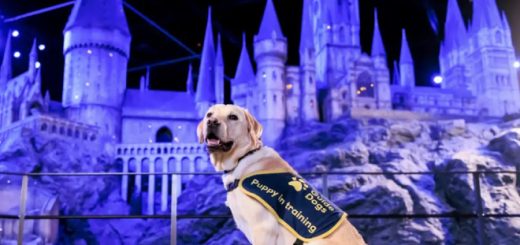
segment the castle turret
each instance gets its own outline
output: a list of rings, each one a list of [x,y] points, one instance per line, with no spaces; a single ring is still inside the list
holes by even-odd
[[[400,85],[404,87],[412,88],[415,86],[415,82],[414,63],[411,54],[407,39],[405,30],[403,28],[402,33],[402,42],[400,56]]]
[[[373,89],[375,93],[375,105],[377,109],[391,109],[390,77],[390,74],[387,66],[386,53],[380,31],[379,26],[377,8],[374,12],[374,30],[373,37],[371,54],[374,61],[375,73],[374,72],[375,83],[368,85]]]
[[[206,29],[201,57],[197,86],[196,95],[195,100],[197,104],[197,109],[200,117],[204,117],[208,109],[216,102],[215,93],[215,50],[214,46],[212,26],[211,15],[211,8],[208,8],[208,16]]]
[[[442,75],[444,79],[442,86],[444,88],[465,89],[469,89],[468,81],[466,77],[465,58],[468,46],[467,34],[465,26],[457,0],[449,0],[448,3],[447,14],[444,31],[444,40],[441,46],[440,65]]]
[[[121,128],[121,108],[126,85],[126,79],[127,65],[130,53],[130,43],[131,37],[123,9],[122,0],[77,0],[64,30],[64,42],[63,53],[65,57],[64,78],[64,85],[62,103],[68,118],[72,120],[98,126],[107,135],[116,140],[120,140]]]
[[[288,93],[295,93],[296,89],[300,89],[301,91],[300,95],[299,108],[297,113],[299,116],[302,122],[314,121],[318,121],[319,119],[317,96],[316,74],[315,65],[316,55],[313,40],[313,32],[311,10],[312,5],[310,0],[304,0],[300,44],[299,50],[300,54],[300,65],[301,73],[299,81],[301,86],[295,87],[297,81],[293,82],[288,81],[286,87]]]
[[[234,104],[246,108],[254,114],[256,115],[256,109],[252,100],[255,82],[255,76],[249,55],[246,44],[246,38],[245,33],[243,33],[242,44],[242,48],[239,59],[234,79],[232,79],[231,84],[231,98]]]
[[[216,103],[219,104],[224,104],[224,66],[223,55],[222,51],[220,34],[218,34],[217,45],[216,57],[215,62],[215,91]]]
[[[287,42],[281,31],[281,30],[272,0],[267,0],[267,2],[258,34],[255,36],[254,47],[255,58],[257,65],[257,76],[256,80],[258,85],[259,101],[257,117],[264,127],[263,141],[268,145],[274,146],[283,132],[285,125],[286,114],[285,83],[284,79],[285,75],[285,64],[287,57]]]
[[[516,59],[515,50],[510,38],[510,30],[507,25],[504,25],[504,17],[500,15],[495,0],[477,0],[473,1],[474,14],[469,34],[470,48],[467,56],[472,58],[466,61],[466,65],[472,68],[470,71],[472,90],[477,97],[477,107],[480,109],[479,114],[485,116],[490,116],[499,117],[508,114],[520,112],[520,93],[517,70],[513,65]]]
[[[8,36],[6,40],[6,43],[4,51],[3,58],[0,68],[0,89],[2,89],[6,87],[8,81],[12,78],[12,64],[11,37],[11,33],[9,30]]]

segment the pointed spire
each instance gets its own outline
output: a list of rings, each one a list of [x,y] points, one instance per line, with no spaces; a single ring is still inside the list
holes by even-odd
[[[196,102],[209,102],[213,103],[215,100],[214,68],[215,60],[215,50],[214,46],[212,26],[211,13],[211,6],[208,9],[208,16],[203,47],[201,55],[201,59],[198,78],[196,94]]]
[[[11,30],[9,30],[7,39],[6,40],[6,44],[5,46],[3,59],[2,63],[0,67],[0,82],[2,85],[6,84],[8,80],[12,79],[12,60],[11,39]]]
[[[448,0],[448,5],[446,18],[444,32],[445,33],[444,38],[444,47],[446,51],[450,51],[454,49],[459,49],[465,45],[467,41],[466,29],[464,22],[457,0]]]
[[[272,0],[267,0],[267,2],[262,20],[259,31],[255,39],[260,40],[275,38],[279,39],[284,38],[278,19],[274,5]]]
[[[36,65],[38,61],[37,44],[37,42],[36,37],[33,41],[33,43],[29,56],[29,69],[27,69],[31,72],[34,72],[35,70],[39,68],[40,67],[36,67]]]
[[[145,84],[145,90],[149,90],[150,88],[150,68],[149,65],[146,69]]]
[[[399,85],[400,83],[400,75],[399,71],[398,62],[395,60],[393,63],[393,73],[392,84]]]
[[[381,36],[379,28],[378,19],[377,9],[375,9],[374,12],[374,29],[372,47],[372,53],[371,53],[373,57],[379,56],[383,56],[386,57],[386,53],[385,50]]]
[[[46,90],[44,97],[44,101],[46,105],[49,105],[51,100],[50,94],[49,90]]]
[[[472,31],[477,32],[484,28],[489,28],[502,27],[502,20],[501,20],[497,5],[495,0],[473,0],[473,12],[472,27]]]
[[[302,23],[301,30],[300,45],[299,49],[300,53],[307,49],[313,49],[314,47],[313,38],[313,32],[311,18],[311,11],[310,9],[312,5],[310,0],[304,0],[303,6]]]
[[[139,90],[142,91],[147,90],[145,89],[146,85],[146,79],[144,75],[140,77],[140,86]]]
[[[187,90],[188,94],[193,95],[195,92],[193,81],[192,72],[192,64],[190,63],[188,68],[187,83]]]
[[[255,80],[255,76],[246,45],[246,38],[245,33],[243,33],[242,48],[236,71],[235,76],[232,82],[233,84],[237,84],[250,82]]]
[[[97,28],[102,29],[110,29],[108,30],[116,29],[127,35],[130,35],[128,25],[123,7],[123,0],[76,0],[72,11],[64,30],[65,31],[75,27]]]
[[[504,10],[502,13],[502,24],[504,29],[510,31],[511,29],[510,30],[510,25],[505,12]]]
[[[224,104],[224,64],[221,43],[220,32],[217,37],[217,47],[215,65],[215,73],[214,71],[215,77],[215,95],[216,101],[214,101],[218,104]]]
[[[221,44],[221,40],[220,33],[218,33],[217,38],[217,45],[216,56],[215,65],[218,66],[222,66],[224,64],[223,61],[223,57]]]
[[[413,63],[413,61],[408,43],[406,36],[406,32],[404,28],[402,31],[402,42],[400,56],[400,62],[401,64],[406,63]]]

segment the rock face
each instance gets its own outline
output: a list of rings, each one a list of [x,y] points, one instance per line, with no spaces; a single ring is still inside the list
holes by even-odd
[[[300,172],[317,171],[354,172],[432,172],[436,174],[382,175],[330,175],[327,180],[329,197],[348,213],[370,215],[383,214],[467,214],[476,213],[475,189],[472,174],[446,174],[455,171],[480,171],[515,170],[515,164],[520,163],[520,130],[506,125],[467,123],[463,120],[428,122],[394,122],[383,120],[359,120],[344,119],[334,123],[303,127],[287,130],[286,135],[278,148],[282,156]],[[350,218],[369,244],[477,244],[477,219],[471,218],[380,218],[376,219]],[[513,174],[487,174],[480,177],[483,212],[491,214],[520,213],[520,197],[516,185],[518,177]],[[232,221],[201,220],[197,222],[182,222],[182,230],[195,231],[196,235],[187,232],[181,244],[248,244],[236,229]],[[517,244],[520,240],[520,222],[512,218],[485,218],[483,224],[483,244]],[[196,202],[204,202],[205,209],[216,210],[224,201],[220,195],[225,195],[222,187],[211,184],[206,187],[198,185],[193,189],[188,188],[182,196],[192,196],[213,188],[212,193]],[[193,204],[181,206],[179,211],[209,214]],[[310,183],[323,191],[322,177],[306,176]],[[210,182],[220,184],[218,179]]]
[[[477,244],[479,224],[475,217],[441,218],[360,218],[354,215],[461,214],[473,214],[478,211],[474,175],[448,173],[464,171],[477,171],[516,170],[520,161],[520,129],[511,124],[468,123],[461,120],[432,122],[399,122],[383,120],[363,120],[343,119],[333,123],[310,125],[288,129],[278,148],[281,155],[300,172],[322,171],[343,172],[410,172],[414,174],[327,175],[327,192],[334,202],[352,216],[350,220],[369,244]],[[106,172],[119,170],[120,166],[112,163],[108,154],[82,144],[47,138],[28,132],[26,137],[5,142],[0,147],[0,170],[36,172]],[[224,203],[226,194],[219,176],[198,176],[189,181],[178,199],[178,213],[184,215],[218,215],[224,217],[215,219],[197,218],[178,219],[178,244],[249,244],[242,233],[237,230],[233,220],[227,217],[231,213]],[[119,197],[120,179],[116,177],[43,177],[32,179],[30,188],[41,188],[60,197],[61,214],[129,214],[131,208]],[[60,244],[169,244],[170,224],[168,220],[137,220],[69,220],[60,222]],[[488,214],[520,213],[520,198],[516,174],[479,174],[483,213]],[[516,218],[486,218],[481,223],[483,244],[517,244],[520,239],[520,221]],[[322,176],[304,176],[319,190],[324,191]],[[432,172],[435,174],[420,174],[420,172]]]

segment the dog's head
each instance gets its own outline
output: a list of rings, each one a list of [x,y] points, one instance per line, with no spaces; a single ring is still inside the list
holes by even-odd
[[[200,143],[206,143],[213,164],[218,171],[223,170],[224,161],[236,162],[241,156],[250,150],[260,147],[262,143],[260,139],[262,132],[262,127],[254,117],[246,110],[238,106],[232,105],[226,105],[218,104],[209,108],[205,116],[198,126],[197,133]]]

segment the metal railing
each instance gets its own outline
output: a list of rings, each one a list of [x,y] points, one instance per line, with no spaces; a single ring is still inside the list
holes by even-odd
[[[176,244],[177,230],[177,219],[224,219],[231,218],[230,214],[214,215],[201,215],[177,214],[177,193],[178,189],[174,186],[176,182],[171,181],[171,202],[169,214],[138,215],[126,214],[119,214],[113,215],[109,214],[97,215],[26,215],[26,208],[29,181],[29,177],[56,176],[72,177],[87,176],[125,176],[148,175],[170,175],[172,178],[184,175],[220,175],[220,173],[208,172],[201,172],[197,173],[191,172],[146,173],[118,173],[114,172],[64,173],[30,173],[0,172],[0,175],[15,176],[22,177],[18,215],[0,214],[0,219],[14,219],[19,221],[18,225],[17,244],[22,245],[23,239],[25,220],[42,220],[93,219],[171,219],[171,225],[170,231],[171,239],[170,244]],[[313,178],[321,178],[322,192],[326,197],[330,198],[328,182],[328,177],[335,175],[384,175],[388,176],[399,175],[473,175],[474,195],[477,207],[475,213],[460,213],[456,212],[442,213],[406,214],[348,214],[349,219],[400,219],[423,218],[477,218],[477,240],[478,244],[484,244],[484,218],[499,218],[520,217],[520,213],[484,213],[481,194],[480,180],[482,175],[491,174],[514,174],[518,176],[520,172],[514,171],[501,170],[499,171],[469,171],[429,172],[425,171],[409,172],[304,172],[299,174],[303,176],[309,176]]]

